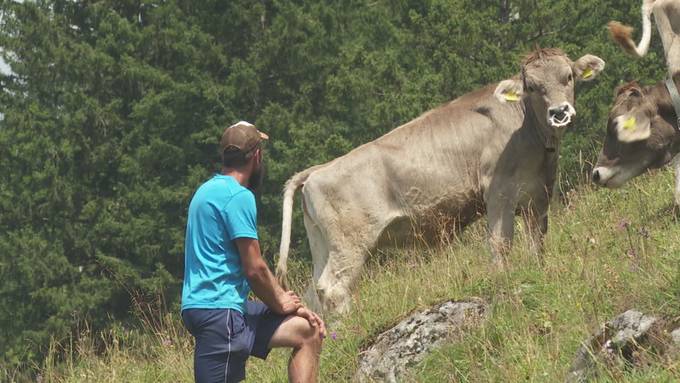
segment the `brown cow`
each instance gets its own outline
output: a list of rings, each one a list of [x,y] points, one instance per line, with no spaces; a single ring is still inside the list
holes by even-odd
[[[277,273],[284,280],[290,240],[293,194],[302,185],[304,221],[313,259],[313,284],[306,297],[310,304],[320,303],[324,310],[343,313],[349,309],[350,292],[370,251],[413,234],[414,229],[427,228],[428,217],[440,215],[451,217],[462,227],[484,212],[488,215],[488,226],[491,248],[495,260],[500,262],[512,242],[514,215],[522,211],[537,250],[547,229],[548,205],[556,176],[560,138],[574,115],[574,82],[594,79],[604,67],[604,60],[587,54],[574,63],[558,49],[541,49],[529,54],[522,64],[520,75],[466,94],[415,119],[333,161],[310,168],[295,175],[287,182],[284,195],[282,237]]]

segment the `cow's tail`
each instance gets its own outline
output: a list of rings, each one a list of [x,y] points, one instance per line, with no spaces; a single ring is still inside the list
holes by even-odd
[[[643,31],[640,43],[636,46],[632,38],[632,34],[633,28],[615,21],[609,22],[608,26],[610,34],[615,41],[628,53],[635,56],[640,57],[644,56],[647,52],[650,44],[652,31],[651,24],[651,18],[652,8],[654,1],[647,0],[643,0],[642,9],[642,17]]]
[[[276,276],[280,284],[287,289],[287,261],[289,253],[291,233],[292,229],[292,217],[294,194],[304,183],[311,173],[324,165],[317,165],[296,174],[287,181],[284,187],[283,200],[283,207],[282,230],[278,262],[276,269]]]

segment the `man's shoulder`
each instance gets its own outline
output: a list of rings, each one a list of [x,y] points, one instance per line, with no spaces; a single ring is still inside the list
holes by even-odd
[[[209,187],[212,193],[219,197],[224,202],[224,206],[229,205],[232,203],[243,204],[255,204],[255,197],[251,190],[243,186],[230,176],[216,175],[207,182],[211,183]]]
[[[208,194],[215,194],[224,197],[232,197],[245,191],[249,192],[249,190],[238,183],[232,177],[220,175],[215,175],[200,186],[197,192]]]
[[[230,210],[237,206],[241,210],[256,210],[255,196],[250,190],[244,187],[237,182],[233,178],[228,176],[216,175],[202,184],[197,190],[192,199],[191,205],[206,207],[211,206],[222,211]]]
[[[255,197],[253,193],[248,189],[243,187],[239,190],[235,190],[231,195],[229,199],[226,204],[226,206],[236,204],[241,206],[245,206],[250,205],[254,208],[256,206]]]

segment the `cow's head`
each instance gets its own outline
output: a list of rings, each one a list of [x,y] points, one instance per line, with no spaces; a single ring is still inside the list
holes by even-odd
[[[497,87],[494,94],[502,103],[510,103],[524,101],[527,107],[532,109],[540,124],[544,122],[549,128],[559,128],[566,127],[571,121],[576,112],[574,108],[574,83],[578,81],[589,81],[595,78],[604,69],[605,63],[602,59],[592,55],[585,55],[573,63],[560,49],[538,49],[526,57],[522,65],[520,77],[502,81]],[[545,116],[544,120],[541,116]]]
[[[609,187],[618,187],[650,168],[660,167],[671,161],[674,153],[673,146],[675,133],[673,125],[674,115],[668,94],[664,87],[663,82],[651,87],[642,87],[634,81],[617,89],[614,104],[608,116],[607,129],[604,145],[592,174],[592,180],[599,185]]]
[[[334,266],[328,267],[328,264],[315,284],[315,292],[320,304],[321,311],[328,314],[344,314],[349,311],[351,304],[351,292],[348,287],[354,284],[348,277],[341,272],[337,272]],[[332,266],[333,261],[330,261]]]
[[[342,285],[338,284],[325,288],[317,287],[316,292],[320,302],[321,302],[321,308],[324,313],[339,314],[345,314],[350,311],[351,299],[351,291]]]

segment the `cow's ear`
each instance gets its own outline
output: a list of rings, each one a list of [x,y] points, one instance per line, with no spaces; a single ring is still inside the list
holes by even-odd
[[[594,55],[587,54],[582,57],[576,61],[573,65],[573,71],[577,81],[589,81],[597,77],[601,71],[605,68],[605,61]]]
[[[510,102],[516,102],[520,101],[524,92],[522,82],[517,79],[509,79],[500,82],[494,91],[494,95],[499,101],[503,103]]]
[[[619,141],[628,143],[647,139],[651,134],[650,119],[645,113],[628,113],[617,117],[614,121],[618,139]]]

